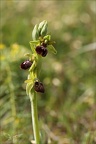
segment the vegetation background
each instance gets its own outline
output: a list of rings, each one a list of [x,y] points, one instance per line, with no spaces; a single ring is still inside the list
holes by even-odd
[[[48,30],[49,34],[51,34],[53,39],[56,43],[54,45],[58,52],[55,56],[49,52],[47,58],[42,58],[42,65],[41,69],[40,78],[43,82],[46,90],[44,94],[38,94],[38,106],[39,120],[40,128],[42,132],[44,143],[53,144],[96,144],[96,1],[94,0],[35,0],[0,0],[0,10],[0,31],[1,29],[0,37],[2,41],[0,45],[1,59],[0,69],[1,73],[0,80],[1,85],[0,88],[0,106],[1,104],[0,113],[0,144],[29,144],[33,137],[33,133],[31,125],[31,121],[30,104],[29,98],[26,94],[24,81],[27,77],[28,71],[24,71],[20,69],[20,65],[23,60],[26,60],[25,53],[30,51],[29,41],[31,40],[31,33],[33,28],[36,23],[39,23],[44,20],[47,20],[49,25]],[[45,142],[47,138],[47,142]]]

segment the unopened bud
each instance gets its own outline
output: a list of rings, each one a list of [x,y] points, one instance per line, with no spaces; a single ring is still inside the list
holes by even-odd
[[[40,33],[46,21],[45,20],[43,21],[39,24],[38,29],[39,33]]]
[[[34,27],[33,31],[32,32],[32,39],[34,40],[38,40],[39,36],[38,26],[37,23]]]
[[[41,30],[40,34],[41,36],[45,36],[47,33],[47,26],[48,28],[47,20]]]

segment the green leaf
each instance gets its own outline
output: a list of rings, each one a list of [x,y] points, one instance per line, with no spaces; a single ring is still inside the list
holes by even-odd
[[[31,41],[29,42],[30,44],[31,49],[34,54],[35,50],[35,47],[40,43],[38,39],[37,41]]]
[[[48,45],[47,47],[49,51],[50,51],[55,54],[57,53],[57,52],[53,45]]]

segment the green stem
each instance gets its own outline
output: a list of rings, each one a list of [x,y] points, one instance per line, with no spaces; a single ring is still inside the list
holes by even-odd
[[[32,94],[30,94],[31,108],[31,114],[32,118],[33,130],[35,142],[36,144],[40,144],[40,140],[39,129],[38,118],[37,105],[37,101],[36,92],[34,92],[32,96]]]

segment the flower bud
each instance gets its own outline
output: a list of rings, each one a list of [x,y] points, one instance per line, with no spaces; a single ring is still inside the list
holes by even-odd
[[[46,22],[45,20],[43,21],[39,24],[38,29],[39,33],[40,33],[43,27]]]
[[[22,63],[21,64],[21,68],[25,70],[30,68],[32,64],[32,62],[28,60],[27,60]]]
[[[43,83],[36,81],[34,84],[34,88],[36,92],[39,92],[44,93],[45,89],[44,88]]]
[[[47,26],[48,28],[47,20],[42,28],[42,29],[40,33],[41,36],[45,36],[47,33]]]
[[[32,32],[32,36],[33,40],[37,40],[39,37],[38,25],[35,25],[33,31]]]

